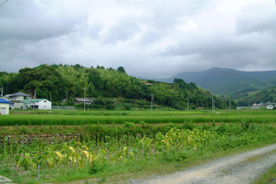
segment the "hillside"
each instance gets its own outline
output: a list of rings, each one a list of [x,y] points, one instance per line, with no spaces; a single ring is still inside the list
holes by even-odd
[[[243,106],[252,105],[254,103],[268,103],[266,102],[276,103],[276,86],[269,88],[255,93],[250,95],[246,97],[240,98],[242,99],[237,100],[238,105]]]
[[[180,78],[187,82],[192,82],[216,94],[221,95],[227,95],[234,99],[237,99],[248,96],[250,93],[265,89],[274,85],[276,85],[276,71],[247,72],[224,68],[213,68],[208,70],[197,72],[184,72],[176,75],[170,78],[159,80],[165,82],[172,82],[174,78]]]
[[[193,83],[187,83],[180,79],[176,80],[171,84],[149,80],[143,80],[127,75],[123,67],[119,67],[117,70],[110,68],[99,67],[101,66],[87,68],[77,64],[72,66],[64,65],[42,65],[38,67],[21,69],[18,73],[8,73],[4,72],[0,73],[0,86],[3,86],[5,94],[14,93],[20,91],[33,95],[36,89],[37,98],[44,98],[51,99],[55,102],[59,102],[66,98],[66,92],[68,95],[68,102],[72,102],[73,99],[77,97],[83,97],[85,92],[87,97],[103,98],[118,97],[122,97],[128,99],[135,99],[151,101],[151,94],[153,94],[155,104],[162,105],[177,109],[185,109],[187,106],[187,98],[189,98],[189,107],[194,109],[200,107],[211,108],[212,101],[212,97],[211,93],[198,87]],[[216,106],[219,108],[225,108],[229,105],[215,97],[216,101]],[[108,105],[114,102],[110,101]]]

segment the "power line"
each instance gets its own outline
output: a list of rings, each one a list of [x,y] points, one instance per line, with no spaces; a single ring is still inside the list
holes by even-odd
[[[4,1],[1,5],[0,3],[0,7],[1,7],[9,1],[8,0]]]

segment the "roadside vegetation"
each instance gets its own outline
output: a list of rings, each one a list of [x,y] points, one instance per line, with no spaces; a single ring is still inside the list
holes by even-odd
[[[260,178],[253,182],[255,184],[275,184],[276,182],[276,165],[273,166],[273,167],[263,174]]]

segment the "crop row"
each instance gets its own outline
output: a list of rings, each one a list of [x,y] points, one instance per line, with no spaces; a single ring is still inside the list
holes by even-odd
[[[146,123],[156,124],[161,123],[181,123],[186,122],[195,123],[218,122],[223,122],[227,123],[236,122],[238,123],[243,122],[248,122],[265,123],[276,122],[276,116],[271,115],[267,116],[245,117],[247,116],[94,116],[86,115],[88,116],[72,115],[56,115],[58,114],[50,115],[41,115],[22,115],[0,116],[0,126],[14,126],[19,125],[17,126],[26,125],[78,125],[101,124],[123,124],[126,122],[133,122],[137,124],[142,121]]]
[[[11,140],[4,138],[3,144],[0,148],[0,161],[8,167],[12,162],[18,172],[25,170],[31,171],[31,178],[40,177],[46,181],[48,177],[55,178],[59,173],[61,174],[69,170],[75,172],[82,169],[91,174],[96,174],[104,172],[115,172],[120,167],[130,165],[134,163],[138,164],[143,161],[150,162],[180,162],[187,159],[195,154],[202,154],[209,152],[215,152],[219,150],[229,150],[256,143],[263,143],[275,140],[276,128],[270,125],[265,126],[257,124],[229,124],[198,126],[186,128],[180,128],[176,127],[167,129],[169,127],[160,128],[161,132],[149,132],[143,135],[139,133],[138,128],[133,123],[125,127],[112,127],[105,129],[98,128],[97,130],[91,129],[87,131],[87,135],[78,140],[74,140],[70,142],[54,143],[49,143],[37,140],[28,145],[21,143],[15,138]],[[122,130],[128,130],[129,134],[123,134]],[[113,128],[118,131],[112,131]],[[143,128],[147,131],[146,127]]]

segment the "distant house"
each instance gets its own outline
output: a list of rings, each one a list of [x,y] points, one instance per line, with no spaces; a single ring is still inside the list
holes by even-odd
[[[274,106],[272,105],[267,105],[267,109],[270,110],[274,109]]]
[[[31,97],[31,95],[26,94],[22,92],[18,92],[13,94],[8,94],[3,97],[7,97],[5,98],[9,99],[9,101],[14,102],[21,102],[23,100],[32,98]]]
[[[80,104],[84,103],[85,101],[86,104],[90,104],[93,102],[87,98],[75,98],[74,101],[75,103]]]
[[[23,109],[32,108],[32,109],[47,110],[51,110],[52,108],[52,103],[46,99],[25,99],[27,100],[23,100],[22,103],[24,103],[24,105]]]
[[[251,107],[251,109],[259,109],[260,108],[260,104],[253,103]]]
[[[5,99],[2,99],[1,97],[0,102],[0,114],[3,115],[3,114],[6,115],[4,114],[9,114],[9,105],[11,102]]]

